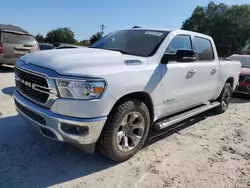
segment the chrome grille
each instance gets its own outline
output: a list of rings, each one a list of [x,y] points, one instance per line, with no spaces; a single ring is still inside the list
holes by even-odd
[[[43,104],[48,100],[49,96],[49,89],[47,81],[44,77],[27,72],[17,68],[15,68],[16,84],[17,90],[22,94],[29,99],[31,99]],[[41,86],[40,91],[33,86]],[[43,90],[41,93],[41,89]]]

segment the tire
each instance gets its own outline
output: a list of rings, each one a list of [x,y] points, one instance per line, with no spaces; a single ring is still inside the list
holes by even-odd
[[[98,141],[98,147],[101,152],[106,156],[114,161],[119,162],[125,161],[129,159],[135,155],[141,148],[145,142],[147,138],[150,126],[150,116],[149,111],[146,105],[142,102],[138,100],[131,99],[119,104],[116,108],[112,110],[106,122]],[[133,122],[132,120],[137,117]]]
[[[216,100],[221,103],[220,104],[220,105],[215,108],[214,111],[220,114],[225,112],[226,111],[228,107],[230,102],[231,102],[231,98],[233,90],[231,85],[230,83],[226,83],[224,86],[222,91],[218,99]]]

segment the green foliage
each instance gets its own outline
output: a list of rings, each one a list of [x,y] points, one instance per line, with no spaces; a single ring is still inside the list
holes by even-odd
[[[45,42],[45,39],[43,35],[39,34],[38,33],[35,37],[38,42]]]
[[[90,41],[88,40],[81,40],[83,41],[79,41],[78,44],[84,46],[89,46],[90,45]]]
[[[227,56],[236,53],[240,53],[246,46],[250,38],[250,5],[239,5],[229,6],[223,3],[217,4],[210,2],[206,7],[197,6],[193,12],[190,18],[189,18],[183,22],[182,29],[203,33],[209,35],[214,39],[219,55],[220,56]]]
[[[250,41],[249,39],[246,43],[245,48],[244,46],[243,52],[245,52],[245,53],[250,55]]]
[[[65,43],[74,44],[76,40],[74,39],[75,35],[73,31],[69,28],[65,27],[66,28],[60,28],[49,31],[46,36],[45,39],[46,42],[51,42],[49,43],[58,42]]]
[[[92,44],[99,40],[99,39],[103,37],[103,33],[101,32],[97,32],[97,33],[92,35],[90,38],[89,42],[91,43],[89,44]]]

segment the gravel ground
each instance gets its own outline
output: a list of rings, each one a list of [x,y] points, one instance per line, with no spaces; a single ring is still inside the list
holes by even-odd
[[[23,120],[18,117],[14,107],[12,95],[14,88],[14,84],[13,69],[8,67],[2,67],[0,71],[0,188],[14,187],[17,188],[37,187],[41,188],[46,187],[68,187],[75,188],[80,187],[97,188],[133,188],[163,187],[212,188],[250,187],[250,109],[250,99],[234,98],[230,107],[227,112],[221,115],[216,115],[211,112],[207,112],[160,132],[151,132],[149,139],[145,147],[134,157],[130,160],[126,162],[118,164],[111,161],[104,157],[98,152],[93,155],[86,155],[74,147],[64,144],[51,141],[41,136],[34,128],[27,125]]]

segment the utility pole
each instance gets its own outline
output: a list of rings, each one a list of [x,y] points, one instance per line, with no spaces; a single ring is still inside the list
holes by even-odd
[[[101,28],[101,33],[104,34],[104,29],[106,26],[102,24],[101,26],[100,24]]]

